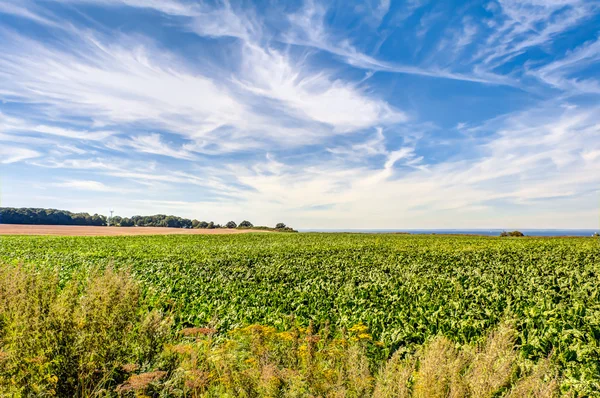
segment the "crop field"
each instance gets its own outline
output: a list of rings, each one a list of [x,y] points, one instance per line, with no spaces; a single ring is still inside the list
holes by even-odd
[[[298,325],[331,328],[339,331],[363,324],[377,343],[385,349],[384,356],[422,344],[433,336],[442,335],[459,345],[479,340],[504,321],[510,321],[517,333],[516,345],[521,358],[535,360],[550,357],[568,384],[582,391],[596,391],[600,377],[600,242],[593,238],[492,238],[480,237],[340,234],[243,234],[231,235],[92,237],[28,236],[0,236],[0,264],[29,264],[40,270],[57,268],[61,285],[76,275],[106,268],[129,270],[135,280],[139,281],[151,306],[173,314],[175,324],[180,328],[211,326],[219,333],[257,323],[282,331]]]

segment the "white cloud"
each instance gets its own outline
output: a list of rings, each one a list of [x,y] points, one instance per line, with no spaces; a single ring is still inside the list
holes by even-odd
[[[9,146],[2,145],[0,148],[0,164],[7,164],[19,162],[25,160],[35,158],[41,156],[39,152],[31,149],[19,147],[12,146],[8,145]]]
[[[495,74],[491,72],[478,71],[468,74],[453,72],[447,68],[435,67],[426,68],[410,65],[405,65],[383,61],[359,51],[347,38],[340,38],[332,37],[325,27],[324,20],[326,9],[312,1],[307,1],[304,8],[297,13],[288,16],[293,29],[284,33],[281,40],[287,43],[311,47],[337,55],[351,66],[369,70],[408,74],[438,78],[483,83],[488,84],[511,85],[517,84],[511,78]]]
[[[118,44],[105,45],[92,35],[82,33],[82,41],[70,43],[75,47],[71,50],[64,50],[39,43],[18,35],[12,35],[0,45],[4,53],[0,57],[0,75],[6,83],[3,91],[24,101],[37,101],[51,105],[64,114],[75,116],[89,116],[106,124],[146,121],[191,135],[201,136],[221,126],[229,124],[244,127],[249,119],[245,106],[237,101],[223,88],[218,86],[210,79],[190,72],[175,60],[148,45],[143,45],[131,38],[121,37]],[[23,52],[20,48],[27,48],[31,51]]]
[[[498,0],[498,12],[495,16],[497,20],[502,21],[482,46],[476,57],[491,67],[499,66],[532,47],[541,46],[551,42],[557,36],[575,27],[584,20],[592,17],[599,7],[593,3],[585,0]]]
[[[39,124],[21,118],[11,117],[0,112],[0,131],[17,135],[32,135],[30,134],[41,135],[54,136],[72,139],[95,141],[101,141],[117,133],[114,131],[93,131],[69,129],[64,127]]]
[[[126,139],[117,138],[108,143],[107,147],[118,150],[122,150],[130,148],[138,152],[153,154],[188,160],[194,160],[198,158],[184,146],[180,148],[176,148],[166,142],[164,142],[159,134],[153,133],[155,134],[133,136],[133,137]]]
[[[349,82],[321,73],[309,73],[306,63],[293,61],[289,55],[246,42],[241,55],[242,71],[240,76],[234,78],[235,84],[221,76],[213,78],[199,74],[196,66],[183,61],[163,49],[156,48],[148,41],[138,37],[120,36],[111,40],[83,31],[66,46],[44,44],[15,33],[5,32],[1,33],[7,40],[0,41],[0,76],[6,83],[0,91],[0,96],[41,104],[63,119],[87,117],[93,119],[93,126],[119,126],[123,129],[132,124],[183,135],[189,142],[176,153],[167,146],[147,141],[157,136],[141,134],[129,143],[132,148],[149,153],[156,153],[162,148],[165,155],[192,159],[193,152],[216,153],[258,148],[267,145],[301,145],[317,142],[318,138],[375,126],[398,123],[405,120],[404,114]],[[72,129],[20,121],[14,118],[5,123],[6,131],[17,131],[104,142],[118,141],[114,129]]]
[[[573,74],[584,69],[589,66],[600,62],[600,39],[595,40],[584,44],[572,51],[568,53],[562,58],[535,69],[531,69],[529,73],[550,85],[565,91],[576,94],[585,93],[591,93],[600,94],[600,80],[592,77],[588,78],[574,78]]]
[[[499,213],[521,221],[520,227],[542,227],[591,226],[584,216],[595,206],[595,199],[588,194],[590,188],[600,184],[600,162],[595,161],[600,149],[600,122],[598,109],[565,109],[549,106],[507,116],[504,120],[495,120],[496,135],[489,143],[478,148],[479,156],[472,160],[450,160],[423,168],[410,167],[412,163],[421,161],[411,148],[405,147],[392,152],[382,149],[376,139],[367,140],[374,156],[386,155],[379,167],[369,167],[364,156],[362,165],[352,165],[337,159],[299,165],[288,164],[272,158],[253,166],[233,166],[216,174],[225,181],[241,183],[253,189],[233,198],[231,203],[242,201],[242,208],[253,214],[265,214],[263,209],[267,208],[274,218],[284,216],[294,219],[297,224],[314,228],[339,227],[432,227],[456,226],[457,211],[466,217],[459,223],[463,227],[506,227]],[[570,213],[573,217],[558,224],[552,212]],[[513,218],[520,206],[524,206],[528,213]],[[548,218],[542,221],[541,211]],[[552,205],[544,201],[553,198]],[[566,203],[573,208],[565,210]],[[351,152],[338,154],[351,156]],[[484,125],[482,129],[492,128]]]
[[[341,131],[350,131],[369,127],[379,124],[399,123],[406,120],[406,116],[399,111],[394,110],[384,101],[370,98],[353,85],[338,79],[334,79],[323,72],[316,74],[303,74],[304,65],[292,65],[288,57],[272,49],[266,50],[253,45],[246,45],[244,53],[244,66],[242,86],[256,94],[281,101],[290,108],[296,112],[299,117],[309,118],[310,120],[328,124]]]
[[[63,182],[54,184],[55,186],[63,188],[69,188],[79,190],[101,192],[106,192],[115,191],[115,189],[104,184],[100,182],[91,180],[70,180]]]
[[[0,3],[0,14],[7,14],[31,20],[38,23],[56,28],[60,28],[62,26],[48,16],[43,14],[43,13],[35,4],[28,0],[5,0]]]
[[[192,16],[197,15],[199,11],[198,7],[192,4],[182,2],[175,0],[53,0],[59,2],[77,4],[93,4],[113,7],[124,6],[139,8],[153,9],[166,14],[177,16]]]

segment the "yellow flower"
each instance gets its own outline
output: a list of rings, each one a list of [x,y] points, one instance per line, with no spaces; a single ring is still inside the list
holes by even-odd
[[[293,341],[294,337],[293,336],[290,332],[281,332],[283,333],[279,333],[279,337],[284,340],[289,341]]]
[[[50,383],[55,384],[58,382],[58,377],[55,375],[48,375],[47,377],[47,381]]]
[[[349,332],[364,333],[368,330],[368,327],[361,323],[355,325],[349,329]]]

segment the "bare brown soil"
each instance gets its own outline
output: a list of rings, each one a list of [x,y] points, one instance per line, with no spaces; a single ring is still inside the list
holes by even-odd
[[[254,232],[263,232],[265,231],[229,229],[191,229],[156,227],[110,227],[88,226],[37,225],[24,225],[0,224],[0,235],[46,235],[69,236],[120,236],[143,235],[156,235],[179,234],[193,235],[196,234],[234,234]]]

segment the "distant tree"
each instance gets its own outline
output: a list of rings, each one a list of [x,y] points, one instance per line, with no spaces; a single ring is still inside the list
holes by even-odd
[[[113,216],[110,220],[110,225],[113,226],[120,226],[122,219],[120,216]]]
[[[287,227],[285,223],[277,223],[275,227],[277,229],[285,229]]]
[[[123,218],[120,223],[120,226],[123,227],[132,227],[135,225],[133,221],[131,219],[127,218]]]
[[[522,237],[526,236],[521,232],[519,231],[513,231],[509,232],[503,231],[500,235],[500,237]]]
[[[91,224],[95,226],[102,226],[106,225],[106,218],[103,216],[96,214],[94,214],[91,218]]]
[[[593,235],[593,237],[600,237],[600,234],[597,232],[596,231]]]
[[[240,228],[252,228],[253,226],[254,225],[250,222],[246,220],[243,220],[239,225]]]
[[[74,213],[67,211],[54,209],[32,208],[14,208],[0,207],[0,223],[9,224],[54,225],[85,225],[104,226],[109,224],[108,218],[102,215],[95,214],[92,216],[87,213]],[[119,216],[113,216],[110,220],[110,226],[117,226],[162,227],[179,228],[237,228],[236,224],[232,221],[225,226],[211,222],[192,220],[171,215],[159,214],[147,216],[136,215],[129,218],[123,218]],[[243,228],[249,228],[253,227],[252,223],[245,221],[239,225]]]
[[[185,219],[181,219],[181,228],[185,228],[188,229],[193,228],[193,221],[189,219],[183,218]]]
[[[172,216],[167,216],[163,221],[164,226],[172,228],[180,227],[180,224],[176,217]]]
[[[233,221],[229,221],[228,223],[227,221],[226,227],[230,229],[233,229],[237,227],[237,224]]]

